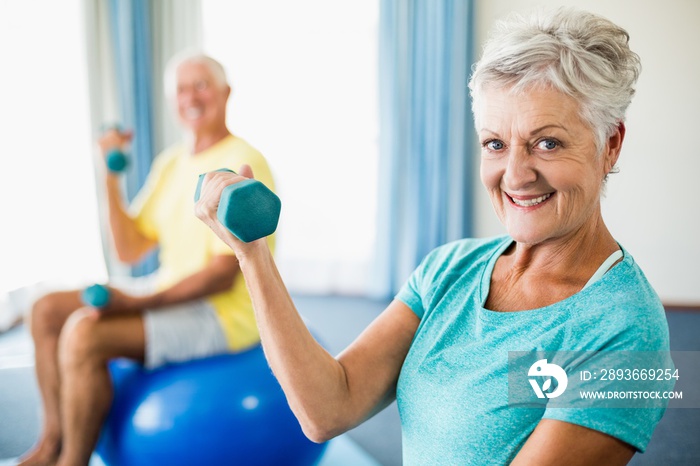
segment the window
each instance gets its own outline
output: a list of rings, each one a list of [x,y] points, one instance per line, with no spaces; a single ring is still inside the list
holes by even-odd
[[[32,0],[28,1],[0,1],[0,41],[4,65],[0,85],[3,90],[3,104],[0,108],[0,123],[3,133],[0,163],[0,210],[2,217],[0,232],[0,292],[44,280],[71,282],[106,278],[98,220],[90,129],[81,1]]]
[[[378,137],[377,82],[377,38],[379,7],[377,0],[349,1],[300,0],[293,2],[282,0],[202,0],[203,48],[226,67],[233,90],[229,105],[229,128],[261,151],[271,164],[283,208],[278,234],[277,261],[288,287],[295,292],[361,294],[365,292],[375,239]]]

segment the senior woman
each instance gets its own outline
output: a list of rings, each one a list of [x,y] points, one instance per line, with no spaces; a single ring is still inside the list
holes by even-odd
[[[602,220],[600,203],[601,191],[618,158],[625,135],[624,119],[640,69],[639,57],[628,48],[628,33],[610,21],[589,13],[562,9],[526,17],[513,17],[498,25],[470,79],[476,127],[481,143],[481,177],[508,235],[484,239],[466,239],[442,246],[428,255],[385,311],[343,352],[334,358],[315,342],[295,309],[264,242],[241,243],[217,222],[215,214],[222,188],[254,174],[245,166],[239,175],[209,173],[195,213],[235,251],[251,294],[267,358],[308,438],[324,441],[352,428],[397,399],[402,422],[404,465],[446,464],[626,464],[637,450],[643,452],[664,409],[524,409],[508,405],[508,352],[538,350],[668,350],[668,329],[661,303],[630,254],[618,244]]]

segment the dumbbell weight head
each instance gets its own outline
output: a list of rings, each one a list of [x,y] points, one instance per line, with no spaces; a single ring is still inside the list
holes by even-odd
[[[281,203],[278,197],[262,183],[253,179],[249,179],[223,188],[217,213],[217,219],[239,239],[244,242],[250,242],[274,233],[277,227],[281,208]]]
[[[220,223],[226,227],[233,235],[243,242],[250,242],[271,235],[277,229],[281,207],[281,201],[272,191],[259,181],[252,179],[248,179],[228,186],[223,189],[217,211],[217,217]],[[199,178],[195,196],[195,203],[199,199],[201,187],[205,174],[201,174]],[[219,169],[218,171],[234,172],[228,169]]]
[[[105,160],[107,167],[111,172],[118,173],[124,171],[128,165],[128,159],[126,155],[121,151],[117,149],[112,149],[107,155]]]
[[[109,303],[110,293],[108,288],[100,284],[95,284],[84,289],[81,295],[82,302],[86,305],[99,308],[103,307]]]

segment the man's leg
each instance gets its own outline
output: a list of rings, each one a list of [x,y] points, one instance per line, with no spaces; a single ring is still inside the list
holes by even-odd
[[[30,452],[25,455],[20,465],[24,466],[35,465],[51,465],[58,456],[61,446],[61,433],[59,401],[60,387],[60,377],[58,368],[57,351],[59,336],[67,319],[81,304],[78,291],[63,291],[49,294],[37,300],[33,306],[27,322],[35,346],[36,374],[43,405],[43,425],[38,443]]]
[[[59,344],[59,363],[61,374],[61,407],[63,440],[60,455],[56,464],[62,466],[87,465],[98,439],[101,427],[109,411],[113,398],[113,390],[107,367],[108,360],[118,357],[123,357],[143,361],[145,350],[144,322],[141,314],[123,314],[111,316],[103,315],[91,308],[85,308],[74,313],[64,327]]]

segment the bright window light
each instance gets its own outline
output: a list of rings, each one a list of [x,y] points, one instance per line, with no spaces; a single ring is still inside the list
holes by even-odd
[[[276,0],[202,0],[204,50],[222,62],[227,69],[233,89],[229,110],[229,128],[261,151],[270,162],[283,205],[278,237],[277,262],[291,291],[360,294],[366,291],[375,240],[378,138],[377,67],[378,1]]]
[[[3,134],[3,153],[0,159],[0,210],[2,217],[0,232],[0,292],[46,280],[64,282],[99,280],[106,278],[98,221],[89,119],[88,94],[81,0],[67,0],[57,2],[50,0],[11,0],[0,2],[0,38],[4,67],[0,77],[0,86],[3,90],[3,103],[0,107],[0,124]]]

